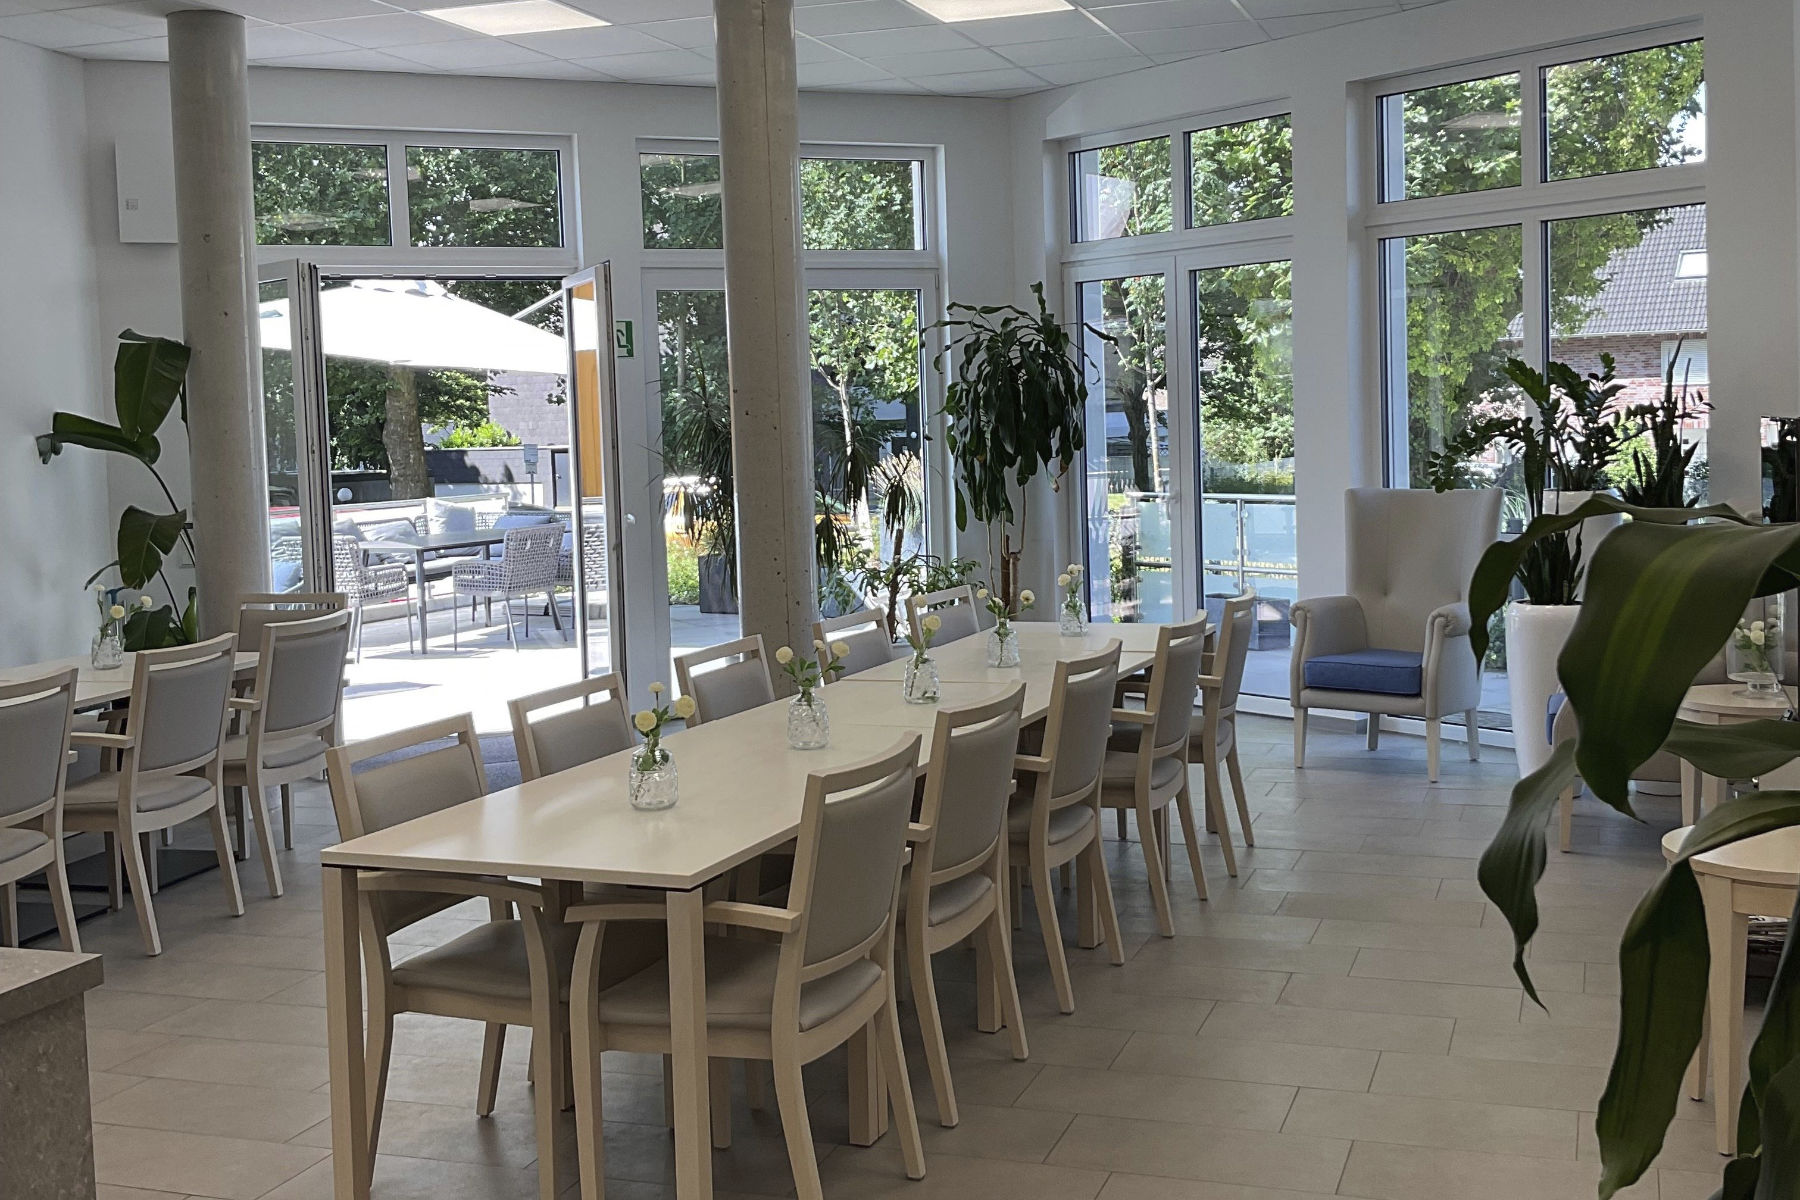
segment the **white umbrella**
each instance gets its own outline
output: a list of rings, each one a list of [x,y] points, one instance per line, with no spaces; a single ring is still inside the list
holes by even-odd
[[[324,352],[327,356],[359,359],[428,369],[489,370],[564,375],[567,370],[567,349],[563,338],[483,306],[453,296],[436,282],[417,280],[365,279],[322,290],[319,297]],[[259,322],[263,349],[291,350],[289,302],[285,297],[259,305]]]

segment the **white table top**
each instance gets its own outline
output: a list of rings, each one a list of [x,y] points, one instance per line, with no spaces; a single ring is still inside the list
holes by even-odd
[[[72,656],[36,663],[0,669],[0,683],[10,683],[72,668],[77,668],[76,708],[90,708],[124,699],[130,696],[135,670],[136,653],[126,652],[121,666],[113,671],[94,668],[89,655]],[[241,677],[255,673],[258,657],[257,652],[238,652],[235,658],[237,675]]]
[[[1744,685],[1733,682],[1721,684],[1700,684],[1689,688],[1682,701],[1680,708],[1685,713],[1736,717],[1744,719],[1771,719],[1781,717],[1787,709],[1796,703],[1797,689],[1791,685],[1784,688],[1785,699],[1757,699],[1743,695]]]
[[[1139,623],[1090,625],[1082,637],[1061,637],[1057,625],[1038,621],[1015,623],[1021,650],[1021,668],[991,668],[986,665],[987,631],[931,647],[930,653],[938,667],[940,681],[1002,683],[1021,678],[1021,671],[1044,670],[1047,679],[1056,661],[1090,656],[1103,650],[1109,639],[1122,642],[1121,673],[1135,672],[1152,662],[1161,625]],[[902,680],[910,651],[903,651],[894,661],[860,673],[852,678]]]
[[[1800,827],[1790,827],[1739,841],[1693,857],[1690,861],[1696,873],[1722,876],[1743,882],[1790,888],[1800,887]],[[1672,860],[1693,828],[1685,825],[1666,834],[1662,841],[1665,858]]]

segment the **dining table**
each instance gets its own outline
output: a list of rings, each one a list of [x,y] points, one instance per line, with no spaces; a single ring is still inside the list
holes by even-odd
[[[119,668],[105,669],[94,667],[88,654],[76,655],[0,669],[0,683],[9,683],[75,668],[77,673],[75,706],[79,711],[102,707],[130,698],[135,672],[136,653],[126,652]],[[254,677],[258,658],[256,651],[239,651],[235,657],[235,678],[241,681]]]
[[[433,532],[402,536],[366,538],[359,541],[359,547],[365,554],[412,559],[412,574],[417,593],[420,633],[420,655],[429,655],[428,631],[429,584],[426,564],[430,555],[447,556],[455,562],[454,551],[479,550],[482,558],[490,558],[493,547],[502,544],[509,530],[505,528],[490,528]]]
[[[985,632],[932,648],[942,685],[937,705],[907,703],[901,693],[906,656],[826,685],[818,691],[830,714],[830,741],[823,749],[800,751],[786,745],[786,700],[779,700],[665,736],[679,774],[679,803],[659,813],[633,810],[627,800],[628,749],[338,844],[322,852],[333,1181],[337,1200],[365,1200],[370,1174],[357,874],[364,871],[415,871],[529,878],[560,885],[609,884],[654,889],[664,898],[670,992],[676,1197],[680,1200],[710,1200],[712,1189],[702,888],[748,861],[792,841],[798,830],[808,774],[854,764],[889,750],[908,734],[929,733],[938,709],[988,700],[1024,683],[1026,720],[1041,719],[1048,709],[1057,661],[1090,655],[1120,640],[1122,675],[1153,663],[1158,625],[1095,625],[1080,636],[1060,636],[1056,624],[1021,622],[1019,667],[988,668]],[[886,1125],[867,1059],[852,1055],[851,1141],[871,1145]],[[929,761],[930,737],[921,742],[921,759]]]

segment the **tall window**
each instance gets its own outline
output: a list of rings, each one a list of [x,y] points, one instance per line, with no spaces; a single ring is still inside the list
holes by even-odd
[[[557,151],[408,146],[406,152],[411,243],[420,246],[554,247],[563,245],[559,196],[559,157]]]
[[[1554,180],[1701,162],[1705,160],[1705,92],[1702,42],[1693,41],[1559,64],[1543,72],[1546,139],[1545,177]]]
[[[1072,156],[1075,241],[1094,241],[1171,231],[1173,223],[1170,138],[1158,137],[1079,152]]]
[[[1382,137],[1381,200],[1394,201],[1517,186],[1521,182],[1520,77],[1516,72],[1382,96],[1378,113]]]
[[[390,203],[385,145],[256,141],[252,148],[256,228],[258,244],[306,246],[384,246],[390,244]]]
[[[1189,224],[1196,227],[1286,216],[1292,213],[1292,145],[1290,116],[1280,115],[1194,131],[1188,134],[1188,154],[1190,177]]]
[[[840,157],[804,157],[800,173],[804,246],[816,250],[924,250],[921,197],[922,172],[919,160]],[[644,152],[640,156],[643,244],[646,249],[720,249],[723,245],[720,167],[717,154]]]

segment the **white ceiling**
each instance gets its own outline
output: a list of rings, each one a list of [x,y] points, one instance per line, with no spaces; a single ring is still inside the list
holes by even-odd
[[[177,8],[213,7],[249,17],[248,45],[253,64],[285,67],[704,85],[714,83],[712,0],[564,0],[571,6],[612,22],[607,26],[505,38],[488,37],[418,13],[420,9],[452,6],[458,0],[0,0],[0,36],[93,59],[166,60],[162,15]],[[1439,0],[1074,0],[1074,10],[946,24],[899,0],[795,0],[800,86],[812,90],[958,95],[1010,96],[1100,78],[1425,6]]]

